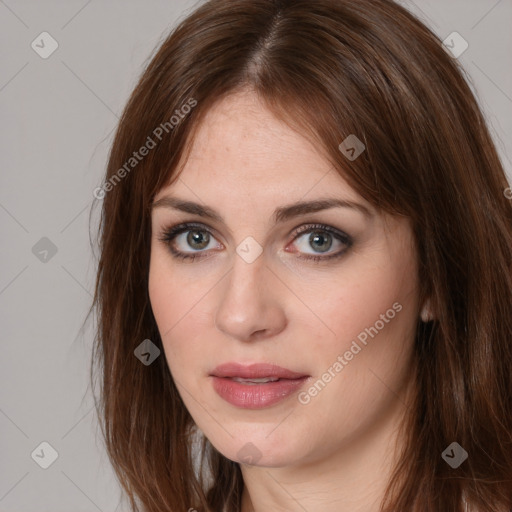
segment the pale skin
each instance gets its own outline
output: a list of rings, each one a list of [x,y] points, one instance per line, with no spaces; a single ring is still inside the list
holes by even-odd
[[[153,208],[149,295],[170,370],[185,405],[199,428],[221,454],[240,463],[248,442],[257,448],[259,455],[252,465],[241,464],[244,483],[242,511],[377,512],[400,444],[397,430],[410,402],[413,338],[420,313],[417,257],[409,220],[380,214],[348,185],[311,141],[276,118],[250,91],[227,97],[211,109],[201,125],[179,179],[156,194],[155,202],[167,196],[206,205],[222,217],[223,222],[163,206]],[[362,331],[373,326],[396,302],[403,307],[378,332],[333,378],[306,404],[299,402],[296,394],[270,407],[254,410],[239,408],[223,400],[212,388],[210,373],[218,364],[234,361],[241,363],[268,362],[311,376],[306,391],[347,351]],[[293,203],[334,198],[358,205],[325,209],[274,223],[273,210]],[[178,235],[172,243],[177,251],[203,256],[193,261],[175,258],[160,237],[166,228],[188,222],[199,224]],[[262,248],[262,253],[250,264],[235,250],[249,236]],[[350,237],[350,244],[318,228],[293,235],[296,227],[323,224]],[[343,252],[340,257],[316,262],[302,257],[331,255]],[[189,238],[190,230],[210,239],[208,244]],[[309,236],[318,230],[325,238],[315,244]],[[324,240],[333,241],[329,249],[322,253]]]

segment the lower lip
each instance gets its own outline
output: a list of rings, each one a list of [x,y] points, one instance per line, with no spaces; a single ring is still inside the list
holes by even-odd
[[[213,386],[216,392],[225,400],[236,407],[248,409],[258,409],[268,407],[285,399],[295,392],[303,386],[308,377],[304,377],[297,379],[284,379],[277,381],[259,384],[245,384],[235,381],[230,378],[217,377],[213,376]]]

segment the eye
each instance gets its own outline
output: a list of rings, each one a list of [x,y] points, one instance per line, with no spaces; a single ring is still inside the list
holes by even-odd
[[[341,256],[353,243],[350,236],[334,228],[321,224],[302,226],[294,231],[294,242],[303,239],[299,245],[299,258],[314,261],[323,261]],[[212,241],[216,240],[209,229],[200,224],[185,223],[166,229],[158,239],[167,245],[171,253],[175,258],[192,261],[198,258],[206,257],[203,253],[212,248]],[[328,252],[336,244],[342,248],[336,252],[325,256],[321,255]],[[307,251],[312,248],[319,251],[315,255],[308,254]],[[218,244],[217,248],[223,248],[222,244]]]
[[[295,231],[294,244],[298,240],[302,240],[299,245],[299,250],[303,255],[299,257],[308,260],[319,261],[339,257],[353,244],[352,240],[350,236],[329,226],[319,224],[311,225],[302,226]],[[330,254],[326,256],[321,256],[321,254],[326,253],[336,244],[342,248],[342,249]],[[318,250],[315,255],[311,255],[306,252],[311,248]]]
[[[166,229],[159,239],[167,245],[174,257],[181,259],[187,259],[192,261],[198,258],[205,257],[199,253],[203,253],[205,249],[211,249],[210,242],[215,239],[209,230],[202,225],[198,224],[182,224]],[[184,251],[188,249],[193,248],[192,253]],[[178,244],[178,248],[174,247]],[[193,254],[195,252],[200,254]]]

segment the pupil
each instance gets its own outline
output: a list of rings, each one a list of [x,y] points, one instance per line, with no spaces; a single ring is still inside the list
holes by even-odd
[[[329,234],[327,237],[322,234],[318,232],[314,233],[311,233],[309,242],[315,242],[315,243],[320,240],[320,243],[323,239],[324,243],[323,244],[321,243],[317,248],[321,249],[321,252],[325,252],[330,249],[330,248],[332,244],[332,239]],[[329,240],[326,244],[325,241],[328,237]]]
[[[199,244],[199,247],[195,246],[199,249],[202,249],[208,245],[209,241],[209,235],[204,236],[206,232],[200,231],[190,231],[188,236],[187,237],[187,241],[190,245]]]

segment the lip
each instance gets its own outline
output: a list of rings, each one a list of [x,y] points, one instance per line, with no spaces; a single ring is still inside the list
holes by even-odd
[[[274,364],[266,363],[256,363],[247,365],[243,365],[235,362],[230,362],[219,365],[212,371],[211,376],[233,378],[231,377],[248,378],[263,378],[267,377],[285,379],[297,379],[309,376],[305,374],[292,371]]]
[[[285,399],[301,388],[311,376],[305,374],[292,371],[273,364],[259,363],[247,365],[242,365],[238,363],[226,363],[217,367],[210,375],[213,387],[219,396],[232,405],[245,409],[259,409],[271,406]],[[266,383],[248,384],[235,381],[233,378],[256,379],[265,377],[276,378],[281,380]]]

